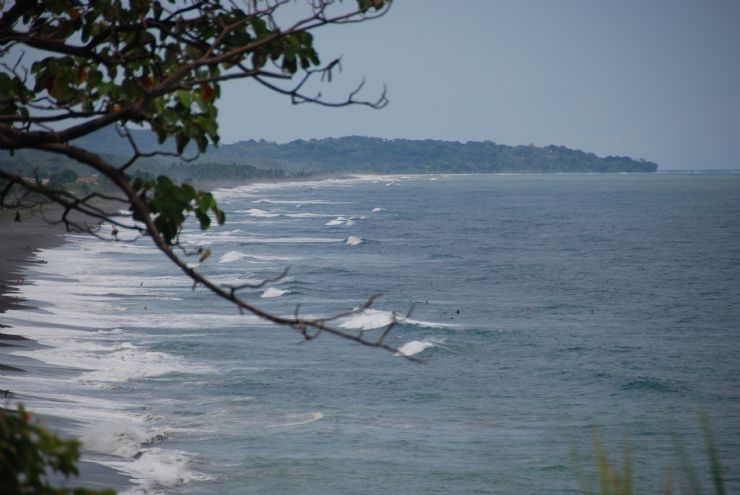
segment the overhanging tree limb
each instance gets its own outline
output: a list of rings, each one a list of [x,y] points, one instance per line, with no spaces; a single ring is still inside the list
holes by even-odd
[[[389,0],[356,0],[353,7],[330,0],[311,0],[310,13],[279,28],[275,14],[287,1],[251,1],[243,9],[232,3],[203,0],[174,0],[164,5],[157,0],[139,0],[129,3],[122,0],[88,1],[59,0],[46,2],[17,1],[0,16],[0,51],[4,56],[22,46],[43,50],[47,56],[27,66],[0,64],[0,148],[11,150],[34,149],[69,158],[93,170],[109,181],[121,196],[114,199],[127,205],[132,217],[123,222],[98,203],[115,197],[98,193],[79,195],[0,168],[1,206],[16,208],[41,201],[62,206],[61,222],[69,228],[94,232],[93,228],[70,219],[71,212],[147,235],[159,250],[191,280],[244,311],[281,326],[295,329],[308,341],[325,332],[363,345],[400,352],[384,340],[398,320],[393,316],[388,326],[374,337],[335,325],[340,319],[365,310],[375,302],[375,295],[353,310],[326,317],[312,318],[300,316],[299,306],[292,316],[277,315],[249,302],[239,294],[243,286],[220,286],[200,273],[177,254],[182,224],[192,214],[205,230],[214,219],[222,224],[225,217],[211,194],[185,184],[177,185],[164,176],[149,180],[131,178],[125,171],[139,158],[164,153],[159,151],[141,152],[127,130],[127,123],[146,124],[156,132],[161,142],[174,137],[179,157],[193,140],[201,153],[219,141],[216,104],[222,82],[251,79],[271,90],[290,96],[293,103],[313,103],[330,106],[363,105],[381,109],[388,102],[384,91],[375,101],[358,98],[364,81],[342,101],[328,101],[319,93],[312,96],[302,92],[314,74],[329,82],[338,60],[322,66],[310,32],[327,25],[361,22],[383,16],[391,6]],[[110,125],[118,125],[131,146],[132,157],[118,166],[72,142]],[[278,87],[266,79],[295,80],[293,88]],[[26,193],[13,196],[17,188]]]

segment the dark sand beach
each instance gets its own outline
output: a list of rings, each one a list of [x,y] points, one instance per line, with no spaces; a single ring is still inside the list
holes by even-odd
[[[4,322],[4,314],[10,310],[33,309],[19,296],[19,287],[26,283],[25,267],[44,263],[36,255],[39,249],[51,248],[61,245],[64,241],[64,227],[59,225],[51,225],[39,215],[24,215],[19,223],[13,220],[13,216],[5,213],[0,219],[0,404],[5,409],[14,409],[14,404],[23,402],[23,398],[33,394],[33,390],[8,390],[4,383],[3,377],[10,373],[46,373],[53,372],[50,365],[30,358],[15,356],[8,353],[17,347],[32,348],[40,344],[17,333]],[[59,480],[60,486],[80,486],[95,489],[112,488],[120,492],[131,487],[129,479],[110,468],[84,460],[79,463],[80,478],[72,480]],[[70,429],[70,424],[65,420],[54,417],[42,417],[41,421],[47,427],[62,434]]]

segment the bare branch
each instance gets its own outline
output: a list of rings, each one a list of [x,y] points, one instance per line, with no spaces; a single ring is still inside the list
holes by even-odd
[[[224,286],[230,290],[230,295],[232,296],[238,291],[246,289],[258,289],[263,287],[267,285],[267,284],[279,282],[281,280],[286,277],[289,271],[289,267],[286,267],[281,273],[275,277],[265,279],[257,283],[246,283],[236,286]]]
[[[242,296],[243,289],[257,289],[282,280],[289,270],[257,283],[223,287],[199,272],[175,251],[189,254],[180,242],[182,216],[174,228],[162,227],[160,212],[147,198],[147,189],[137,190],[126,172],[140,157],[181,156],[163,151],[141,151],[126,123],[149,123],[162,138],[176,136],[180,153],[192,137],[202,149],[218,139],[212,86],[224,81],[252,78],[269,89],[290,97],[293,104],[312,103],[336,108],[356,104],[380,109],[388,104],[385,87],[376,101],[360,99],[364,80],[341,101],[326,101],[320,92],[312,95],[306,91],[310,80],[332,81],[333,71],[342,67],[338,59],[318,69],[318,59],[307,33],[323,26],[364,21],[383,16],[389,9],[350,8],[330,15],[329,8],[340,4],[327,0],[312,0],[310,14],[281,30],[274,13],[289,0],[277,0],[258,6],[258,2],[195,0],[182,4],[160,6],[159,1],[138,17],[95,18],[94,4],[82,2],[75,14],[89,23],[84,14],[94,14],[95,32],[77,39],[68,24],[73,14],[47,17],[37,14],[35,21],[16,29],[17,22],[39,4],[29,0],[20,0],[0,15],[0,54],[13,47],[21,44],[51,53],[56,66],[43,66],[47,73],[32,67],[33,78],[43,77],[41,81],[29,81],[28,72],[22,73],[19,62],[12,66],[1,61],[2,68],[24,86],[1,103],[8,103],[8,114],[0,115],[0,149],[39,149],[69,158],[103,175],[122,196],[94,193],[82,196],[0,169],[0,179],[7,181],[0,196],[0,207],[56,205],[61,208],[60,218],[50,222],[64,224],[67,230],[85,232],[102,239],[118,241],[118,228],[148,236],[155,246],[194,283],[204,287],[216,296],[232,303],[241,313],[248,312],[264,320],[295,330],[307,341],[326,333],[367,346],[398,353],[385,339],[397,322],[395,314],[378,337],[342,327],[339,320],[371,308],[378,296],[373,296],[354,309],[323,317],[302,317],[297,306],[294,315],[279,315],[263,309]],[[127,140],[133,155],[119,166],[70,142],[113,124],[119,126],[119,134]],[[126,205],[131,213],[127,221],[99,204],[103,201]],[[222,215],[209,194],[197,192],[208,206],[196,211],[202,223],[207,210]],[[89,64],[95,67],[95,83],[87,87]],[[111,224],[111,236],[101,234],[100,224]],[[286,88],[272,82],[295,79],[295,84]],[[67,69],[62,81],[54,71],[63,72]],[[52,127],[64,122],[70,124],[65,128]],[[182,211],[193,211],[190,203]],[[271,64],[278,72],[264,68]]]

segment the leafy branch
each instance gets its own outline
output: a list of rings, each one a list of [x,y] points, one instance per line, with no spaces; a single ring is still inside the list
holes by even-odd
[[[53,0],[38,3],[30,0],[18,0],[0,14],[0,57],[17,61],[0,63],[0,148],[9,150],[34,149],[70,158],[104,177],[116,191],[115,195],[96,192],[84,195],[0,168],[0,207],[15,209],[52,204],[62,208],[58,222],[73,231],[88,232],[111,241],[119,240],[119,231],[125,229],[150,238],[154,245],[192,281],[245,312],[298,332],[308,341],[325,333],[372,347],[402,354],[385,339],[397,322],[395,316],[376,338],[335,325],[339,319],[368,309],[375,302],[375,295],[355,309],[329,317],[313,318],[301,316],[299,306],[291,316],[276,315],[248,301],[240,292],[248,286],[220,286],[192,267],[176,250],[189,254],[179,241],[184,221],[193,215],[204,230],[214,222],[223,224],[226,217],[211,194],[161,176],[154,179],[131,178],[126,172],[137,159],[167,153],[159,151],[141,152],[127,128],[131,124],[148,126],[157,134],[160,144],[173,137],[179,158],[193,141],[201,154],[219,141],[216,104],[222,82],[251,79],[273,91],[289,96],[293,103],[311,103],[333,107],[355,105],[383,108],[387,103],[385,88],[379,98],[366,100],[360,97],[364,81],[343,100],[333,101],[304,92],[309,80],[317,78],[327,83],[341,66],[338,59],[323,66],[313,45],[313,31],[327,25],[363,22],[386,15],[390,0],[356,0],[353,7],[331,0],[309,0],[309,14],[280,27],[275,13],[289,2],[252,0],[240,7],[236,3],[211,0],[101,0],[91,1]],[[126,162],[117,165],[71,142],[112,124],[131,145],[132,155]],[[39,50],[47,56],[25,65],[25,49]],[[100,223],[113,225],[110,235],[100,234]],[[283,86],[271,81],[294,81],[293,86]],[[121,205],[130,212],[130,216],[119,215]]]

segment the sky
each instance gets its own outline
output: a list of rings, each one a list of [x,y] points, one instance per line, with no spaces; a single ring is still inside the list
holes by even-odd
[[[261,138],[273,141],[359,135],[394,138],[470,141],[490,140],[502,144],[562,145],[603,155],[625,155],[657,162],[661,170],[740,168],[740,0],[396,0],[386,16],[368,23],[326,27],[314,32],[315,44],[324,63],[341,56],[343,72],[332,83],[321,85],[322,94],[339,99],[365,78],[364,94],[369,100],[379,96],[385,83],[390,104],[380,111],[362,107],[332,109],[309,105],[292,106],[286,97],[274,94],[252,82],[224,83],[219,112],[222,143]]]

